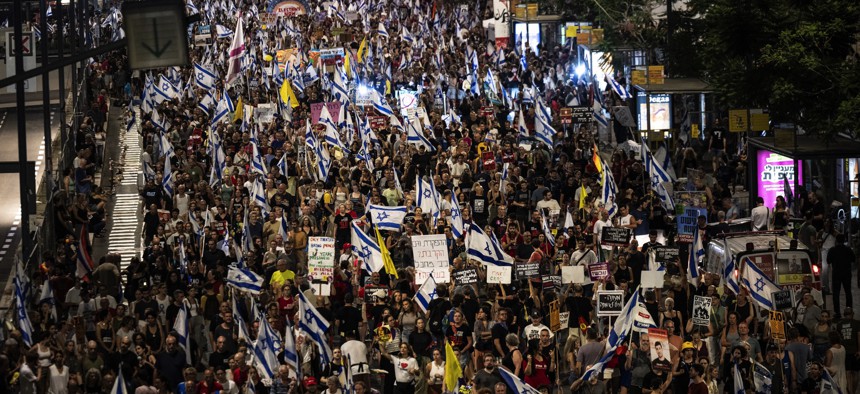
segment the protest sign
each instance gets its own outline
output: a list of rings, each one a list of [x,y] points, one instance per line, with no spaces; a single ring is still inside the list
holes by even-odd
[[[561,276],[553,275],[541,275],[542,284],[543,289],[561,289]]]
[[[515,265],[515,270],[517,279],[524,279],[531,278],[539,276],[540,272],[540,263],[521,263]]]
[[[570,312],[560,312],[559,315],[560,330],[561,330],[569,328],[569,324]]]
[[[323,104],[326,105],[334,123],[337,124],[339,121],[340,109],[341,103],[337,101],[331,101],[333,102],[323,103],[324,102],[314,103],[310,104],[311,110],[311,122],[313,126],[318,124]]]
[[[487,283],[511,284],[511,272],[512,270],[510,266],[501,266],[487,265]]]
[[[318,296],[325,296],[330,295],[330,288],[334,271],[335,249],[335,239],[328,237],[310,237],[308,240],[308,279]]]
[[[669,342],[668,344],[668,332],[665,330],[652,328],[648,330],[650,349],[650,354],[652,366],[653,368],[667,371],[671,369],[672,365],[672,361]]]
[[[588,265],[590,279],[593,281],[599,281],[605,279],[609,277],[609,269],[607,263],[596,263]]]
[[[601,317],[610,316],[616,316],[620,315],[623,308],[624,300],[624,291],[604,290],[599,290],[597,293],[597,316]]]
[[[657,246],[659,247],[654,247],[655,251],[655,257],[656,261],[661,263],[672,262],[678,259],[679,255],[679,247]]]
[[[693,312],[692,319],[694,325],[705,326],[709,325],[711,302],[710,297],[696,295],[694,298]]]
[[[792,309],[793,305],[792,300],[792,290],[783,290],[781,291],[773,292],[772,294],[773,302],[775,310],[782,311],[788,310]]]
[[[662,288],[663,286],[665,275],[665,271],[642,271],[642,275],[641,284],[643,288]]]
[[[462,285],[473,284],[478,282],[478,274],[476,268],[468,268],[453,272],[452,276],[453,280],[456,285]]]
[[[586,283],[585,271],[585,267],[580,265],[580,266],[561,266],[562,276],[562,284],[577,283]]]
[[[679,191],[674,193],[673,201],[675,202],[676,210],[678,233],[678,241],[682,243],[688,243],[692,242],[694,229],[697,227],[697,219],[699,215],[707,215],[707,195],[703,192],[699,192]]]
[[[624,246],[629,245],[632,234],[632,230],[628,228],[612,227],[603,227],[601,235],[601,245]]]
[[[450,278],[448,252],[446,239],[444,234],[436,234],[432,235],[411,236],[413,257],[415,268],[415,281],[418,286],[424,283],[431,273],[437,283],[450,283]]]
[[[560,318],[560,303],[557,299],[552,301],[548,304],[549,308],[549,327],[552,332],[557,332],[561,329]]]
[[[770,316],[769,321],[771,332],[771,337],[775,339],[785,339],[785,333],[784,316],[782,312],[776,311],[770,311]]]

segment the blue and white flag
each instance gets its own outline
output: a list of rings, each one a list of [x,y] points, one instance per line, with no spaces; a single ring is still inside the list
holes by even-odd
[[[122,372],[122,368],[118,368],[118,374],[113,386],[109,394],[129,394],[128,388],[124,377]]]
[[[437,285],[435,279],[431,273],[425,282],[423,283],[414,297],[417,304],[425,314],[427,314],[430,302],[437,297],[437,291],[436,289]]]
[[[388,116],[394,116],[394,112],[383,96],[380,95],[375,89],[371,91],[371,99],[373,107],[379,112],[383,115]]]
[[[541,218],[541,224],[543,232],[546,238],[548,243],[553,247],[555,247],[555,240],[551,230],[548,224],[548,222],[544,214],[543,209],[540,210]]]
[[[369,211],[371,219],[376,226],[381,230],[400,231],[403,220],[407,213],[407,206],[396,206],[392,207],[369,204]]]
[[[170,156],[166,154],[165,158],[165,162],[163,171],[162,186],[165,192],[168,197],[172,198],[174,194],[174,180],[171,166],[170,161]]]
[[[38,302],[39,305],[46,304],[51,305],[51,315],[56,322],[58,315],[57,316],[56,302],[50,281],[49,279],[45,279],[42,285]]]
[[[773,389],[772,385],[773,375],[767,368],[766,366],[754,360],[751,360],[753,364],[753,380],[754,392],[757,394],[768,394],[772,393]],[[824,383],[824,378],[822,378],[822,383]],[[823,389],[822,392],[826,392]]]
[[[252,142],[251,173],[256,173],[263,177],[267,176],[268,171],[260,153],[257,143]]]
[[[600,159],[601,163],[601,167],[603,170],[601,176],[601,188],[602,186],[601,200],[608,214],[610,219],[617,213],[618,207],[616,201],[616,197],[618,190],[610,169],[602,159]]]
[[[216,24],[216,30],[217,38],[221,39],[224,38],[229,38],[233,36],[234,32],[228,28],[220,24]]]
[[[336,125],[330,112],[325,104],[322,107],[319,118],[319,123],[325,125],[325,133],[324,137],[326,142],[331,145],[339,148],[349,155],[349,149],[342,141],[339,134],[337,125]],[[341,105],[342,109],[345,105]]]
[[[271,208],[268,203],[267,196],[264,185],[261,179],[258,178],[254,181],[252,186],[250,195],[252,203],[260,207],[264,215],[268,216],[269,212],[271,212]]]
[[[303,292],[298,291],[298,309],[299,319],[298,323],[299,329],[307,335],[309,340],[317,346],[320,350],[321,365],[326,365],[331,362],[333,357],[331,349],[326,339],[326,333],[329,328],[329,323],[306,298]]]
[[[625,342],[633,327],[637,316],[637,312],[640,296],[639,287],[637,287],[617,318],[607,338],[606,345],[606,350],[603,356],[584,373],[582,379],[587,382],[594,374],[602,372],[605,364],[615,356],[616,349]]]
[[[515,394],[541,394],[541,392],[525,382],[511,372],[504,368],[498,368],[502,378],[507,385],[513,392]]]
[[[656,179],[660,182],[671,182],[674,180],[672,177],[655,158],[650,151],[647,140],[643,138],[640,145],[640,156],[646,171],[649,175],[652,182]]]
[[[457,238],[462,238],[465,234],[464,221],[463,223],[462,213],[455,193],[452,190],[451,195],[451,210],[449,218],[449,222],[451,226],[452,234]]]
[[[743,382],[743,378],[738,366],[738,362],[734,362],[732,369],[733,376],[733,394],[745,394],[745,390]]]
[[[225,91],[222,95],[222,97],[219,101],[215,111],[212,121],[212,125],[216,125],[222,120],[228,118],[228,114],[234,111],[234,106],[231,100]]]
[[[749,257],[744,259],[741,277],[741,284],[748,289],[751,297],[762,309],[774,310],[772,298],[772,294],[781,290],[781,288],[759,269]]]
[[[503,166],[499,185],[499,191],[502,196],[506,196],[506,190],[507,182],[509,171],[509,163],[505,162]]]
[[[250,337],[247,326],[240,312],[238,302],[245,302],[239,299],[240,297],[234,295],[231,299],[233,319],[235,324],[237,328],[238,334],[239,339],[244,339],[247,345],[253,344],[253,342]],[[243,310],[246,309],[243,303]]]
[[[216,101],[212,93],[213,92],[207,92],[200,100],[198,103],[198,108],[211,115],[216,105]]]
[[[194,75],[197,86],[208,91],[208,90],[212,90],[215,85],[217,79],[215,74],[207,67],[201,64],[195,63],[194,66]]]
[[[705,253],[701,237],[701,231],[697,226],[694,231],[693,238],[688,254],[687,269],[687,278],[694,286],[698,285],[699,272],[698,267],[699,259],[706,254]]]
[[[512,257],[503,251],[498,241],[492,233],[488,235],[477,225],[469,225],[467,240],[467,253],[469,257],[478,260],[484,265],[505,266],[512,266],[514,261]]]
[[[126,128],[126,132],[130,132],[132,128],[136,125],[137,120],[136,116],[136,112],[131,104],[129,106],[129,115],[127,118]]]
[[[433,218],[438,218],[440,212],[439,201],[440,197],[432,181],[429,183],[425,181],[418,175],[416,175],[416,206],[420,207],[424,213],[429,213]]]
[[[554,146],[553,142],[553,138],[557,131],[550,125],[551,119],[548,115],[548,109],[543,105],[541,100],[537,100],[537,107],[535,119],[535,138],[540,142],[546,145],[548,149],[552,150]]]
[[[378,26],[376,31],[379,36],[387,39],[391,37],[390,36],[384,24],[385,23],[379,22]]]
[[[380,248],[375,240],[364,232],[360,226],[358,220],[351,221],[351,241],[352,249],[363,262],[362,267],[369,274],[380,271],[384,266]]]
[[[525,139],[529,138],[530,134],[525,121],[524,114],[524,109],[520,108],[518,119],[518,134],[520,138]]]
[[[406,129],[407,133],[407,142],[417,147],[424,146],[428,152],[435,152],[436,150],[432,144],[424,135],[419,119],[406,119],[407,121]]]
[[[297,371],[297,375],[301,373],[299,358],[296,348],[292,325],[286,325],[286,327],[283,339],[283,358],[286,364],[292,367],[294,371]],[[298,379],[301,380],[300,374]]]
[[[261,293],[264,283],[264,279],[252,271],[245,269],[230,267],[227,274],[227,284],[241,291],[248,292],[257,295]]]
[[[723,275],[722,275],[724,284],[735,294],[739,294],[740,290],[738,282],[736,278],[736,273],[735,262],[732,257],[731,253],[725,253],[725,258],[723,270]],[[724,250],[729,251],[727,241],[725,241]]]
[[[53,12],[50,4],[49,3],[47,7],[46,14],[45,12],[46,17],[51,17],[53,16]]]
[[[285,177],[289,177],[289,166],[287,160],[287,155],[283,154],[281,158],[279,160],[276,166],[278,169],[281,175]]]
[[[330,87],[332,96],[344,105],[348,105],[351,103],[348,86],[349,86],[349,81],[341,66],[335,66],[334,77]]]
[[[190,318],[187,307],[183,304],[180,308],[174,322],[173,329],[177,335],[178,343],[184,350],[186,358],[186,363],[192,365],[191,346]]]
[[[622,100],[626,100],[632,98],[632,97],[626,89],[625,87],[620,84],[613,78],[611,74],[606,74],[606,78],[608,83],[609,83],[611,88]]]
[[[32,347],[34,343],[33,338],[34,331],[26,308],[26,298],[27,288],[29,284],[29,280],[26,281],[26,285],[23,281],[15,279],[14,282],[14,292],[16,315],[16,319],[22,339],[27,346]]]
[[[837,384],[825,366],[821,366],[822,374],[821,387],[820,394],[843,394],[843,390]]]
[[[281,340],[279,334],[272,328],[267,319],[264,315],[260,320],[258,331],[257,339],[253,346],[254,360],[254,365],[262,378],[273,380],[277,377],[278,368],[280,364],[277,358],[277,354],[280,350],[281,346]]]

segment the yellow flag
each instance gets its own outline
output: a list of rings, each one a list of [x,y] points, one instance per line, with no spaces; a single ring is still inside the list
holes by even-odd
[[[598,148],[596,144],[595,144],[593,148],[593,152],[592,159],[595,166],[599,174],[603,172],[601,161],[601,160],[598,154]]]
[[[579,199],[579,209],[584,209],[586,206],[587,193],[586,188],[584,184],[581,184],[581,189]]]
[[[462,377],[462,369],[451,345],[450,342],[446,341],[445,361],[445,371],[444,382],[446,387],[445,391],[451,392],[457,388],[458,379]]]
[[[387,79],[385,83],[385,90],[384,94],[386,95],[390,95],[391,93],[391,84],[390,80]]]
[[[357,54],[357,60],[359,64],[363,61],[364,53],[366,49],[367,44],[366,39],[366,35],[361,42],[358,49]]]
[[[392,258],[378,229],[378,227],[373,227],[375,228],[377,240],[379,245],[386,273],[395,277],[393,278],[399,279],[398,275],[394,266]]]
[[[238,120],[242,120],[243,118],[243,110],[244,112],[243,106],[242,97],[240,96],[237,103],[236,108],[233,119],[233,122],[236,122]]]
[[[293,109],[299,106],[298,101],[294,93],[288,80],[284,80],[281,87],[279,92],[281,100],[286,104],[290,105]]]
[[[343,65],[345,69],[347,77],[352,78],[350,67],[350,64],[349,64],[351,56],[349,52],[347,52],[344,57],[343,60]]]

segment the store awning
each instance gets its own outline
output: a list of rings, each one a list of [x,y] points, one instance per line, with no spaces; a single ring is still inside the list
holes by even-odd
[[[665,78],[664,83],[662,84],[654,84],[634,85],[635,89],[648,93],[688,94],[699,93],[708,93],[713,91],[712,87],[703,80],[695,78]]]
[[[833,140],[827,141],[820,137],[815,135],[796,135],[796,142],[791,146],[776,143],[775,137],[751,137],[747,140],[749,144],[760,149],[765,149],[796,160],[808,160],[834,158],[848,158],[860,156],[860,142],[839,136],[836,136]]]

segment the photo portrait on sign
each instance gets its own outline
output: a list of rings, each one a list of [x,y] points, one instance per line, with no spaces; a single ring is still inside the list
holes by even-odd
[[[668,336],[666,330],[652,328],[648,330],[649,338],[652,367],[655,369],[659,369],[667,371],[671,369],[672,365],[670,348],[671,346],[668,341]]]

